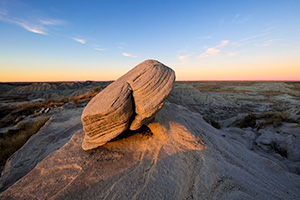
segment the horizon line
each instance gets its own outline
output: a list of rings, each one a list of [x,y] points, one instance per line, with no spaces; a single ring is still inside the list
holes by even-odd
[[[256,80],[250,79],[240,79],[234,80],[236,79],[217,80],[207,80],[191,79],[193,80],[185,79],[178,79],[180,80],[175,80],[175,82],[300,82],[300,79],[294,79],[288,80],[290,79],[284,79],[280,80],[276,79],[265,80],[261,79]],[[88,81],[95,82],[112,82],[116,80],[70,80],[66,81],[62,80],[58,81],[49,81],[45,80],[47,81],[0,81],[0,83],[50,83],[69,82],[90,82]]]

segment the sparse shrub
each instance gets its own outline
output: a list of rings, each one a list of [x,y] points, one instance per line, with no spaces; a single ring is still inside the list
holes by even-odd
[[[96,95],[101,91],[101,88],[105,88],[110,82],[106,82],[105,85],[100,88],[96,86],[92,91],[78,96],[72,97],[64,97],[57,99],[48,99],[42,102],[37,102],[25,103],[17,105],[4,106],[0,107],[0,128],[16,125],[19,120],[15,120],[22,116],[22,118],[28,116],[35,116],[42,109],[43,109],[61,106],[67,103],[73,103],[77,107],[83,104],[88,102]],[[38,117],[35,121],[19,122],[16,129],[9,129],[9,131],[3,132],[0,133],[0,171],[8,158],[16,151],[24,145],[28,139],[40,129],[50,117]],[[22,98],[18,99],[10,97],[9,98],[10,101],[14,102],[18,100],[23,101],[27,100],[27,98]]]
[[[73,102],[76,105],[89,102],[91,99],[99,93],[100,89],[98,87],[99,91],[95,92],[96,91],[90,92],[88,92],[82,95],[76,96],[69,99],[69,101]]]
[[[100,89],[98,87],[94,87],[96,88],[93,88],[93,92],[98,93],[100,92]]]
[[[275,127],[281,126],[283,122],[294,123],[299,123],[294,119],[290,118],[290,114],[284,111],[280,111],[282,112],[266,112],[261,114],[260,117],[260,118],[265,119],[265,123],[264,121],[261,125],[273,125]]]
[[[69,98],[63,97],[53,102],[58,103],[58,102],[61,103],[68,103],[69,102]]]
[[[219,129],[221,128],[220,124],[217,122],[213,120],[211,120],[211,125],[216,128]]]
[[[1,117],[0,124],[0,128],[14,124],[15,120],[20,116],[28,116],[32,114],[37,110],[47,107],[48,105],[48,104],[43,102],[41,103],[28,103],[22,104],[15,106],[2,107],[2,110],[5,114],[2,119]]]
[[[287,150],[281,147],[280,148],[280,144],[279,146],[276,142],[271,142],[271,147],[275,152],[279,154],[283,157],[287,158],[288,154],[287,155]]]
[[[258,126],[256,122],[258,120],[262,120],[259,125],[259,126],[272,125],[275,127],[281,126],[283,122],[294,123],[299,123],[294,119],[290,118],[290,114],[284,111],[279,111],[277,112],[265,112],[259,115],[256,115],[252,113],[245,116],[243,120],[242,121],[237,123],[237,127],[238,126],[241,128],[251,127],[253,128],[257,126]]]
[[[19,123],[17,127],[19,129],[12,131],[10,131],[3,135],[3,136],[0,140],[0,166],[3,166],[8,158],[16,151],[23,146],[32,135],[38,132],[41,127],[46,123],[49,118],[49,116],[43,116],[33,121],[21,122]]]
[[[245,116],[243,120],[237,124],[240,128],[243,128],[250,127],[254,128],[256,124],[257,116],[255,114],[251,113],[252,114],[247,114],[249,115]]]
[[[204,120],[215,128],[218,129],[222,128],[221,127],[219,123],[211,119],[209,119],[205,117],[203,117]]]
[[[10,107],[12,106],[4,106],[0,107],[0,119],[1,119],[7,115],[8,114],[12,112],[13,108]]]

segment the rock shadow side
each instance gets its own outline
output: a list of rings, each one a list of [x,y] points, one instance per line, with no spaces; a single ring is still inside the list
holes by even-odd
[[[146,60],[134,68],[111,84],[90,101],[82,113],[82,121],[85,134],[82,147],[85,150],[96,148],[103,145],[123,132],[127,129],[133,130],[137,130],[143,125],[147,125],[153,119],[155,115],[162,107],[173,88],[175,80],[175,73],[173,70],[159,62],[154,60]]]

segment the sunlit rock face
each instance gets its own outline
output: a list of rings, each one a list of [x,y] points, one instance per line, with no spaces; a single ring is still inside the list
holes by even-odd
[[[135,67],[117,80],[92,99],[85,108],[82,114],[82,121],[85,134],[82,146],[84,150],[92,149],[103,145],[123,132],[127,129],[134,130],[139,129],[142,125],[147,124],[153,119],[155,115],[161,108],[172,90],[175,79],[175,73],[173,70],[159,62],[154,60],[146,60]]]

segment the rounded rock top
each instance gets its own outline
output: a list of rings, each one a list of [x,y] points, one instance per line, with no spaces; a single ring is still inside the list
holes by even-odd
[[[107,87],[93,98],[87,105],[84,110],[81,117],[85,134],[82,147],[85,150],[96,148],[106,143],[119,135],[127,129],[134,130],[139,129],[142,125],[146,125],[153,120],[156,114],[162,107],[173,88],[175,80],[175,71],[156,60],[146,60],[136,66]]]

